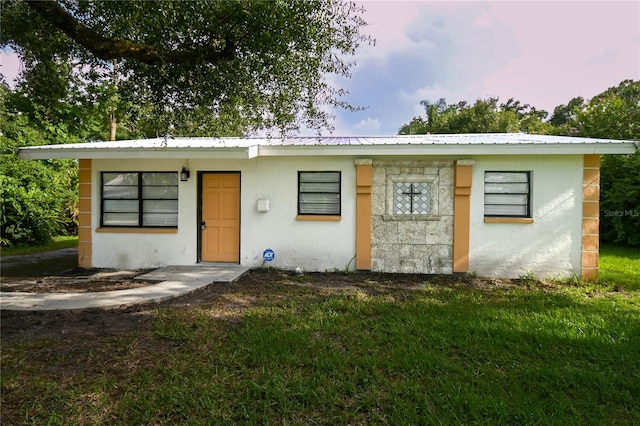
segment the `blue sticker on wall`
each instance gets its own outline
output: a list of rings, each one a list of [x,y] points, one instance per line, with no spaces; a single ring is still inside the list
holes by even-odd
[[[275,258],[275,254],[273,250],[271,249],[266,249],[263,253],[263,259],[268,262],[270,262]]]

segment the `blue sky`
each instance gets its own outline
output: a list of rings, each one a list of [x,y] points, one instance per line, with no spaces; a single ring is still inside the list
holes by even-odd
[[[434,101],[444,97],[450,104],[463,100],[470,102],[491,96],[507,101],[511,97],[552,113],[554,107],[578,96],[589,98],[627,79],[640,80],[640,1],[529,1],[484,1],[447,2],[425,1],[368,1],[357,2],[366,9],[364,18],[370,24],[364,31],[378,41],[374,46],[362,46],[356,56],[351,79],[332,79],[335,85],[348,89],[350,93],[345,99],[354,105],[366,106],[367,110],[355,112],[336,110],[335,135],[381,135],[396,134],[401,125],[422,114],[421,99]],[[10,79],[17,73],[18,65],[15,56],[0,53],[0,72]]]
[[[377,39],[376,45],[363,47],[357,55],[352,79],[335,81],[350,91],[347,100],[356,105],[368,106],[368,110],[357,112],[336,111],[335,134],[348,135],[396,134],[401,125],[423,112],[419,102],[424,99],[435,101],[444,97],[450,104],[463,100],[470,102],[491,96],[507,101],[511,97],[552,113],[554,107],[578,96],[589,98],[627,79],[640,80],[640,2],[539,1],[447,2],[422,1],[418,2],[361,1],[367,10],[363,17],[371,24],[364,30]]]

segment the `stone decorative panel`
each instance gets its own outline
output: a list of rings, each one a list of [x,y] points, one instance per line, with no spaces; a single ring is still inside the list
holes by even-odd
[[[373,164],[371,264],[372,270],[381,272],[402,273],[451,274],[453,269],[453,256],[452,252],[453,236],[453,161],[441,160],[374,160]]]

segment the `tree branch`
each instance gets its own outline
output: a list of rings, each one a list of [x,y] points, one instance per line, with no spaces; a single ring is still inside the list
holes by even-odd
[[[166,50],[151,45],[135,43],[124,40],[116,40],[104,37],[78,21],[54,0],[44,1],[27,1],[28,6],[43,18],[100,59],[106,60],[121,59],[131,59],[151,65],[156,65],[166,63],[171,63],[179,65],[192,66],[207,63],[214,64],[223,61],[228,61],[235,58],[235,44],[228,38],[224,40],[224,47],[221,51],[217,46],[211,45],[198,47],[188,51],[180,50]]]

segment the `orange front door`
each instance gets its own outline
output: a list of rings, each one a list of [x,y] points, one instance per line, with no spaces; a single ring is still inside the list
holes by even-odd
[[[202,175],[202,213],[201,234],[202,247],[201,260],[207,262],[239,262],[240,212],[240,173],[211,173]]]

